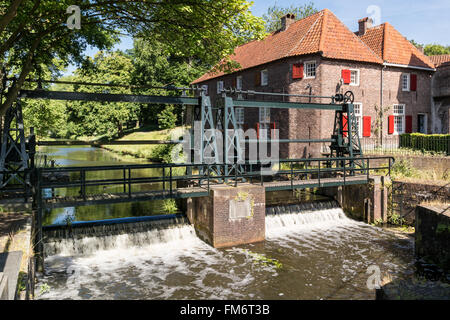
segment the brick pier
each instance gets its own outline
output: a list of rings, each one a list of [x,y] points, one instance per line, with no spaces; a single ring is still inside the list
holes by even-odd
[[[248,184],[244,184],[237,187],[223,186],[217,186],[211,187],[211,191],[209,197],[195,198],[188,199],[187,204],[187,215],[189,220],[196,230],[198,236],[203,240],[216,248],[230,247],[236,245],[260,242],[265,240],[265,190],[263,186],[257,186]]]

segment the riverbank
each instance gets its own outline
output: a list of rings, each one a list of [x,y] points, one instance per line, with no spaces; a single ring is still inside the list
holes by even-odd
[[[136,158],[145,159],[152,162],[159,162],[163,161],[168,149],[168,145],[104,145],[102,148],[122,156],[131,156]],[[178,128],[171,129],[152,131],[144,129],[130,133],[119,139],[116,141],[126,140],[130,141],[145,140],[160,140],[164,141],[169,140],[179,140],[183,132],[183,127],[176,127]]]

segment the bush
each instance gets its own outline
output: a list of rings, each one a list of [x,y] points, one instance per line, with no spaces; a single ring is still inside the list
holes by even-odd
[[[159,128],[163,130],[167,129],[171,129],[175,128],[177,119],[176,113],[175,115],[174,111],[174,107],[173,105],[169,105],[162,111],[158,114],[158,122]]]
[[[411,134],[402,134],[400,137],[400,148],[407,148],[424,151],[430,151],[440,153],[450,154],[450,134],[435,134],[429,135],[417,133],[413,133]]]

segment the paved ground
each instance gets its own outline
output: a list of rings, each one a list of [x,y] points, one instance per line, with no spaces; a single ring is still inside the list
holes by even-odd
[[[0,253],[3,252],[11,251],[13,243],[14,237],[18,232],[26,227],[27,221],[32,215],[25,213],[0,213]]]

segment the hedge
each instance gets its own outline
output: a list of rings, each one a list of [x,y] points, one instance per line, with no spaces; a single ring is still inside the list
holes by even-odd
[[[442,153],[450,154],[450,134],[435,134],[429,135],[418,133],[413,133],[409,134],[402,134],[400,137],[400,148],[409,148],[417,150],[438,152]]]

